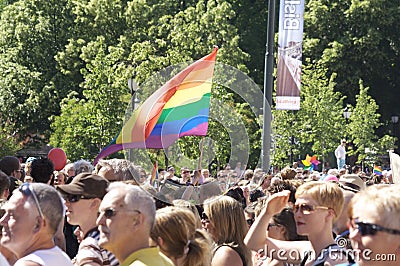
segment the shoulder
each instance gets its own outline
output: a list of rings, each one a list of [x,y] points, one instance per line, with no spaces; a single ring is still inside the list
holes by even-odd
[[[13,265],[16,266],[41,266],[43,265],[32,261],[30,261],[19,260]]]
[[[329,254],[325,262],[329,264],[327,265],[335,265],[340,264],[340,265],[344,264],[345,265],[349,265],[348,262],[349,262],[346,250],[342,249],[341,250],[335,249],[329,251]]]
[[[214,254],[212,261],[212,265],[221,265],[221,266],[225,265],[234,266],[239,265],[243,265],[240,255],[231,247],[226,245],[225,245],[218,247]]]

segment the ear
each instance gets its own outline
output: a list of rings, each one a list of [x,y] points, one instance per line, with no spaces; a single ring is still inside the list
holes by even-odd
[[[38,233],[42,227],[43,223],[44,220],[40,217],[37,217],[35,223],[35,227],[34,225],[33,231],[34,233]]]
[[[159,246],[163,246],[163,239],[160,237],[158,237],[157,240],[157,242]]]
[[[91,202],[90,207],[92,209],[96,209],[94,210],[98,211],[101,201],[102,200],[98,198],[94,198]]]
[[[327,218],[330,217],[332,221],[333,220],[336,218],[337,218],[334,210],[332,209],[328,209],[328,214]]]
[[[133,226],[135,227],[139,226],[144,223],[144,217],[141,213],[136,215],[133,218]]]

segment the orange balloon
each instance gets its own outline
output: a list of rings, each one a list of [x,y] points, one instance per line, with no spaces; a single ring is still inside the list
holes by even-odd
[[[63,169],[65,166],[67,162],[67,157],[63,149],[59,148],[54,148],[50,150],[47,157],[53,162],[55,170],[59,171]]]

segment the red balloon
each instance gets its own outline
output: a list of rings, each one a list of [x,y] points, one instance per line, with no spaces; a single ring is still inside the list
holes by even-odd
[[[50,150],[47,157],[53,162],[55,170],[59,171],[63,169],[65,166],[67,162],[67,157],[64,151],[60,148],[54,148]]]

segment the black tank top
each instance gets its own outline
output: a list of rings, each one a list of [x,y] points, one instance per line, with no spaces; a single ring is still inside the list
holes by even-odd
[[[354,260],[350,253],[351,252],[346,252],[346,249],[343,248],[336,244],[332,244],[324,248],[313,263],[312,266],[324,266],[324,264],[328,257],[330,252],[334,251],[343,252],[343,254],[347,255],[348,260],[350,263],[354,263]],[[308,257],[309,257],[310,253],[307,253],[301,262],[299,266],[304,266],[307,261]]]
[[[247,265],[244,255],[240,253],[238,247],[236,246],[234,246],[226,244],[220,244],[222,245],[218,245],[214,251],[214,255],[215,253],[220,247],[225,246],[232,248],[233,250],[237,252],[240,257],[242,261],[243,266],[247,266]]]

